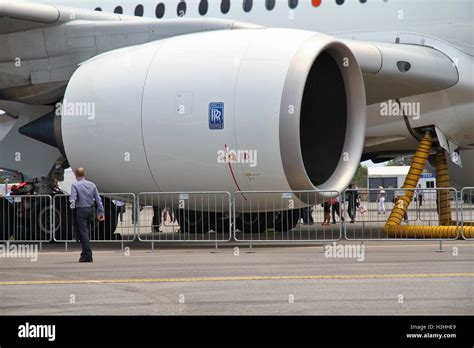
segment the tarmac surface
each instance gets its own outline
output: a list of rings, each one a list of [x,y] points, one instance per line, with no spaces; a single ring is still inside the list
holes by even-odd
[[[327,257],[322,245],[310,246],[254,246],[252,254],[246,246],[219,247],[218,253],[211,253],[212,247],[183,247],[155,245],[155,250],[151,251],[150,244],[124,244],[130,249],[120,250],[120,244],[110,245],[94,244],[94,263],[78,263],[79,249],[77,244],[70,246],[67,253],[62,245],[44,245],[35,263],[27,258],[0,258],[0,315],[425,315],[474,315],[474,244],[469,241],[452,241],[443,243],[444,252],[437,252],[440,243],[433,241],[375,241],[364,243],[363,259],[351,258]],[[359,243],[344,241],[340,245],[356,247]]]

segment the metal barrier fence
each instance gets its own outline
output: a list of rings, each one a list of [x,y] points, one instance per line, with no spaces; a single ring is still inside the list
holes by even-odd
[[[231,229],[231,196],[229,192],[214,191],[216,192],[194,192],[184,193],[174,192],[140,193],[137,200],[139,209],[138,216],[137,234],[140,241],[149,242],[224,242],[232,240]]]
[[[90,237],[90,241],[95,242],[132,242],[135,238],[134,209],[136,200],[134,193],[108,193],[106,194],[100,194],[105,211],[105,222],[99,222],[95,216],[91,223],[90,228],[91,232]],[[54,229],[54,241],[67,243],[76,241],[73,211],[70,206],[69,199],[69,195],[59,194],[53,197],[55,226]],[[96,209],[93,214],[97,214]]]
[[[21,195],[13,196],[0,197],[0,229],[1,227],[0,241],[23,242],[50,242],[52,238],[53,225],[54,225],[51,205],[51,196],[47,195]]]
[[[351,216],[354,216],[354,220],[364,224],[375,223],[379,223],[387,220],[393,206],[397,199],[404,194],[404,189],[384,189],[385,193],[383,204],[378,200],[379,189],[368,189],[364,188],[355,190],[349,189],[344,190],[344,212],[349,224],[353,220]],[[404,221],[413,222],[419,219],[418,209],[415,200],[410,205],[404,218]]]
[[[470,233],[466,233],[468,228],[472,229],[474,225],[474,187],[466,187],[461,190],[460,197],[462,202],[461,217],[461,227],[462,235],[464,239],[473,239],[473,235]]]
[[[409,240],[444,239],[448,240],[455,239],[460,231],[456,231],[455,236],[448,236],[444,238],[438,238],[436,228],[440,225],[440,211],[451,211],[451,222],[456,229],[458,223],[458,212],[457,191],[453,188],[406,189],[396,188],[385,188],[382,193],[380,189],[364,189],[355,190],[347,189],[344,193],[344,208],[346,220],[344,227],[344,235],[346,240],[399,240],[404,239]],[[413,198],[404,216],[400,214],[401,226],[400,230],[406,230],[407,225],[411,229],[410,233],[402,231],[395,237],[389,236],[384,228],[386,224],[394,206],[404,204],[400,198],[409,192],[413,193]],[[447,200],[441,197],[443,192],[447,195]],[[418,232],[421,228],[425,228],[423,232]]]
[[[457,215],[458,201],[458,193],[456,189],[452,188],[427,188],[423,189],[415,189],[414,202],[418,212],[418,219],[421,221],[433,221],[442,205],[443,203],[445,208],[449,207],[451,213],[451,220],[457,220],[461,217]],[[442,202],[439,192],[441,191],[447,192],[448,198],[448,202]]]
[[[233,194],[234,237],[236,241],[255,242],[283,242],[287,241],[302,242],[336,241],[342,238],[341,213],[338,201],[341,194],[337,191],[295,191],[291,192],[283,191],[240,191]],[[334,203],[331,207],[330,201]]]
[[[354,190],[346,190],[342,195],[337,191],[318,192],[314,191],[242,191],[232,194],[223,191],[182,193],[176,192],[141,193],[137,197],[132,193],[115,193],[101,194],[106,211],[105,222],[101,223],[95,220],[91,227],[91,242],[132,242],[137,238],[143,242],[195,242],[220,243],[232,240],[253,243],[289,242],[294,243],[317,242],[330,242],[342,239],[362,241],[369,240],[451,240],[461,236],[472,239],[474,212],[474,187],[468,187],[459,192],[452,188],[406,189],[384,189],[384,205],[380,201],[381,193],[379,189],[358,189],[355,201]],[[68,195],[27,195],[0,197],[0,241],[37,242],[57,241],[67,243],[77,241],[74,232],[73,213],[68,200]],[[405,217],[401,217],[400,233],[388,234],[386,224],[393,208],[408,191],[414,195]]]

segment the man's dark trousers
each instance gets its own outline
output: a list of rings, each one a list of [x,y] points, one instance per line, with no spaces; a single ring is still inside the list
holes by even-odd
[[[350,200],[348,206],[348,214],[352,222],[354,222],[356,219],[356,214],[357,212],[356,207],[356,203],[354,201]]]
[[[94,207],[89,207],[81,208],[76,208],[75,217],[76,221],[77,233],[80,238],[81,243],[82,247],[81,259],[90,260],[92,259],[92,250],[90,244],[89,238],[90,232],[89,228],[94,216]]]

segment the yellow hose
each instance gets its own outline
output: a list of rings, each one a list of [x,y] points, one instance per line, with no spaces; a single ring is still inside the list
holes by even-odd
[[[430,133],[426,133],[421,142],[414,156],[408,173],[402,188],[415,188],[426,164],[426,162],[429,156],[432,143],[432,138]],[[414,190],[406,190],[403,196],[399,197],[398,200],[392,210],[385,227],[386,230],[393,231],[393,227],[400,227],[401,222],[412,199],[414,194]]]
[[[432,144],[432,138],[431,133],[427,132],[422,139],[418,148],[413,158],[409,172],[402,187],[407,189],[404,195],[399,198],[392,210],[387,222],[384,227],[384,231],[389,237],[400,238],[457,238],[457,226],[452,226],[451,213],[451,209],[449,203],[449,192],[446,190],[440,190],[440,226],[419,226],[401,225],[401,222],[414,195],[414,191],[428,159]],[[443,151],[438,149],[436,157],[437,165],[437,178],[439,177],[438,187],[449,187],[449,180],[446,159]],[[474,236],[474,228],[471,226],[464,226],[464,236],[467,238]]]
[[[446,188],[450,187],[449,175],[445,151],[440,147],[438,147],[436,155],[436,167],[437,175],[436,179],[437,183],[437,187],[442,188]],[[455,226],[457,222],[452,220],[450,200],[449,199],[449,190],[439,190],[439,224],[443,226]],[[465,238],[472,238],[473,234],[472,226],[474,226],[473,222],[463,222],[463,226],[464,234]]]
[[[446,157],[444,150],[438,146],[435,159],[436,161],[436,186],[439,188],[449,188],[450,184],[447,164]],[[448,190],[438,190],[439,198],[439,225],[444,226],[455,225],[456,221],[452,221],[451,209]]]

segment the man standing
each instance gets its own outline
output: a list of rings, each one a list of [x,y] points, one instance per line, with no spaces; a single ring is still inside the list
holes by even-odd
[[[383,187],[384,186],[379,186],[379,192],[377,196],[378,209],[378,213],[379,215],[383,213],[385,216],[385,196],[386,192]]]
[[[105,220],[104,213],[104,208],[96,186],[95,184],[85,179],[85,170],[82,168],[76,168],[75,173],[77,182],[73,183],[71,187],[70,201],[71,206],[74,210],[76,234],[82,245],[82,253],[79,262],[93,262],[92,253],[89,239],[90,231],[90,223],[92,222],[94,214],[94,204],[97,204],[98,212],[98,220],[101,222]]]
[[[422,207],[423,201],[423,189],[421,188],[421,184],[419,184],[418,183],[417,188],[415,191],[418,200],[419,206],[420,207]]]
[[[359,197],[358,196],[358,192],[354,184],[350,184],[349,186],[349,190],[347,190],[348,208],[348,214],[350,218],[350,223],[354,223],[356,219],[357,205]]]

